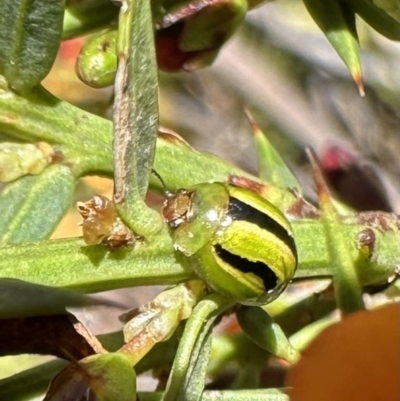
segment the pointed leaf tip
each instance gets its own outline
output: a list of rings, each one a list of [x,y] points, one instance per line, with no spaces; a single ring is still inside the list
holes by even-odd
[[[365,97],[365,91],[364,86],[362,73],[361,72],[357,72],[359,73],[353,74],[353,78],[357,86],[359,93],[361,97]]]

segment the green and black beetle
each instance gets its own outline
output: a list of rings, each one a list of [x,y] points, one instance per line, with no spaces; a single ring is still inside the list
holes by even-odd
[[[262,305],[271,302],[284,290],[294,275],[297,265],[297,251],[290,224],[281,211],[254,191],[240,187],[218,182],[201,184],[188,189],[178,190],[176,194],[169,196],[164,205],[163,214],[171,229],[175,248],[185,256],[190,267],[213,289],[240,303],[251,305]]]

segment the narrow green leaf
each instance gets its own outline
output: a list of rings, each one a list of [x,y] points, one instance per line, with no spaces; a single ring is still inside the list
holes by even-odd
[[[184,398],[185,401],[201,401],[207,376],[207,370],[210,358],[211,342],[211,331],[210,329],[201,342],[199,342],[193,352],[190,365],[186,381],[187,383]]]
[[[0,244],[7,244],[41,240],[49,237],[59,222],[70,206],[75,186],[75,178],[70,170],[67,166],[59,165],[54,165],[47,168],[44,172],[39,175],[33,176],[26,176],[10,184],[4,189],[0,195],[0,209],[2,212],[0,215]]]
[[[342,227],[339,216],[336,210],[328,187],[323,175],[322,170],[316,157],[311,149],[307,149],[307,154],[313,169],[322,216],[321,221],[324,228],[324,238],[326,238],[329,258],[332,268],[335,295],[337,304],[343,313],[350,313],[364,309],[364,305],[359,277],[357,273],[355,260],[352,256],[355,245],[349,239],[343,236]]]
[[[400,23],[395,19],[388,14],[382,9],[374,4],[373,0],[342,0],[346,3],[368,24],[374,29],[381,34],[389,39],[396,41],[400,41]]]
[[[118,69],[115,84],[115,98],[113,119],[114,123],[114,199],[120,215],[127,225],[136,233],[145,237],[160,230],[162,226],[162,221],[160,215],[146,206],[145,199],[153,166],[158,130],[158,80],[154,44],[150,0],[127,0],[122,3],[119,21],[118,46]]]
[[[299,195],[303,192],[297,179],[287,166],[279,154],[271,144],[266,136],[255,122],[254,122],[250,116],[250,120],[255,138],[256,145],[258,153],[259,167],[259,177],[265,182],[283,189],[288,189],[288,188],[296,190]]]
[[[0,278],[0,319],[4,319],[35,316],[54,315],[56,314],[65,313],[67,307],[79,307],[103,304],[110,305],[110,301],[103,301],[68,290],[56,288],[25,282],[16,279]]]
[[[0,5],[0,73],[4,75],[14,89],[19,91],[32,88],[40,83],[50,70],[56,57],[62,34],[62,24],[65,0],[54,0],[50,1],[44,0],[1,0]]]
[[[236,314],[239,323],[245,334],[260,347],[270,352],[276,356],[284,359],[290,363],[295,363],[299,358],[299,352],[292,346],[287,338],[278,324],[273,321],[266,311],[259,307],[242,306],[237,310]]]
[[[348,5],[337,0],[303,0],[305,6],[316,23],[326,36],[329,41],[348,68],[362,96],[364,95],[364,91],[362,79],[362,74],[360,56],[360,51],[356,29],[355,30],[354,12]]]

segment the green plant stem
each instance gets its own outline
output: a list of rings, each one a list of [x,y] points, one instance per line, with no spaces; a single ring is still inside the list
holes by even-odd
[[[171,240],[168,234],[163,231],[148,242],[143,242],[133,250],[110,251],[104,246],[86,246],[81,239],[56,240],[22,244],[18,246],[8,246],[0,247],[0,277],[10,277],[46,285],[76,288],[86,292],[102,291],[115,288],[144,285],[171,284],[194,278],[194,272],[184,268],[176,261]],[[300,259],[296,275],[297,279],[333,276],[333,270],[329,263],[327,246],[323,234],[323,226],[317,220],[293,222],[292,224],[298,244]],[[380,282],[392,276],[395,269],[400,263],[398,232],[379,233],[379,252],[375,260],[366,265],[357,266],[360,280],[363,285]],[[352,240],[358,230],[356,225],[343,225],[341,235]],[[354,248],[354,257],[358,254]]]
[[[172,246],[167,239],[158,237],[145,244],[140,244],[133,250],[110,251],[107,247],[101,245],[95,246],[88,246],[80,239],[71,239],[22,244],[18,246],[7,246],[1,247],[0,269],[2,277],[15,278],[35,283],[59,287],[67,287],[76,289],[83,292],[95,292],[118,288],[145,285],[162,285],[173,284],[195,277],[194,273],[185,269],[177,263],[171,250]]]
[[[166,391],[162,401],[173,401],[182,399],[186,399],[187,387],[195,387],[195,392],[200,395],[204,387],[204,378],[198,382],[198,378],[192,376],[197,364],[197,359],[201,357],[202,347],[202,343],[207,341],[211,329],[217,316],[232,305],[232,302],[219,294],[215,293],[204,298],[195,308],[187,323],[176,354],[168,382]],[[190,382],[195,381],[196,385]]]

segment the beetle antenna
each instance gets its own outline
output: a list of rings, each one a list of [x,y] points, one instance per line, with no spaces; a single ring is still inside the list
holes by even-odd
[[[152,173],[157,177],[160,182],[164,192],[165,196],[168,198],[172,197],[173,195],[167,188],[164,181],[161,176],[156,170],[152,169]]]

